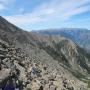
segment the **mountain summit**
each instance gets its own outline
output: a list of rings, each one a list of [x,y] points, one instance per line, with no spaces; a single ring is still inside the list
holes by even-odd
[[[30,32],[24,31],[20,29],[14,25],[10,23],[6,20],[1,17],[0,18],[0,89],[2,88],[6,88],[9,84],[11,88],[17,88],[20,90],[87,90],[90,86],[89,80],[90,78],[90,55],[86,53],[86,51],[81,48],[71,40],[61,36],[57,35],[58,36],[51,35],[47,35],[45,36],[37,34]]]

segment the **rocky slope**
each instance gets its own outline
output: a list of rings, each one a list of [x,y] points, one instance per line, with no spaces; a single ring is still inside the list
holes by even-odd
[[[63,37],[57,36],[44,36],[38,35],[24,31],[13,25],[4,19],[5,18],[0,17],[0,88],[4,88],[8,86],[9,85],[13,87],[18,88],[21,90],[87,90],[87,89],[89,86],[89,81],[90,75],[89,77],[90,69],[90,58],[88,54],[82,49],[80,47],[70,40]]]
[[[43,35],[58,35],[63,36],[70,39],[75,42],[81,47],[86,50],[88,50],[86,51],[90,53],[90,30],[86,29],[78,28],[62,28],[60,29],[52,29],[44,30],[34,31],[36,32]]]

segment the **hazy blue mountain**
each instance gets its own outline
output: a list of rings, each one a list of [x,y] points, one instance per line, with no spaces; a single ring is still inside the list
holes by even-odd
[[[45,35],[58,35],[63,36],[72,40],[80,46],[89,52],[90,52],[90,30],[86,29],[78,28],[63,28],[61,29],[54,29],[42,30],[36,31],[37,33]]]

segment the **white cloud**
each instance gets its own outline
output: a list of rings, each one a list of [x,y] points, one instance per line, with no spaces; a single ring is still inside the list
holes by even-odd
[[[11,3],[15,1],[13,0],[0,0],[0,12],[8,8],[6,7],[11,4]]]
[[[89,7],[88,3],[90,4],[90,0],[51,0],[51,2],[44,3],[34,9],[32,13],[23,14],[22,16],[22,14],[20,15],[10,16],[6,17],[6,19],[17,25],[20,24],[18,25],[28,24],[42,22],[51,22],[53,20],[66,21],[70,19],[70,17],[74,16],[75,15],[83,13],[87,11],[90,11],[90,6]]]
[[[76,10],[72,10],[69,12],[65,13],[64,17],[65,16],[68,17],[68,18],[74,15],[75,15],[86,12],[86,11],[90,11],[89,7],[90,8],[89,6],[83,6],[85,7],[81,7],[74,9]]]
[[[29,14],[24,14],[26,15],[22,15],[10,16],[9,16],[5,18],[15,24],[20,24],[18,25],[22,24],[23,25],[24,24],[33,23],[41,21],[41,18],[33,16],[32,16]]]

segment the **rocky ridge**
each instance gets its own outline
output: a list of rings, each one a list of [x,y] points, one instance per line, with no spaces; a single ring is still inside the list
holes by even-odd
[[[87,90],[88,86],[87,82],[88,80],[89,79],[85,78],[87,75],[89,78],[89,58],[87,54],[85,53],[81,53],[80,49],[81,50],[83,51],[83,50],[78,48],[80,47],[78,46],[70,40],[63,37],[57,36],[59,37],[50,36],[46,36],[46,37],[34,34],[24,31],[9,23],[4,19],[1,17],[0,17],[3,22],[0,22],[0,88],[4,88],[9,84],[14,87],[19,89],[20,90]],[[84,74],[85,77],[77,77],[76,73],[81,75]],[[7,26],[11,26],[9,27],[7,29]],[[81,60],[81,59],[84,61],[83,63]],[[3,29],[2,26],[5,26]],[[13,27],[13,29],[10,28]],[[79,73],[77,72],[80,71]],[[86,80],[81,80],[84,79]]]

